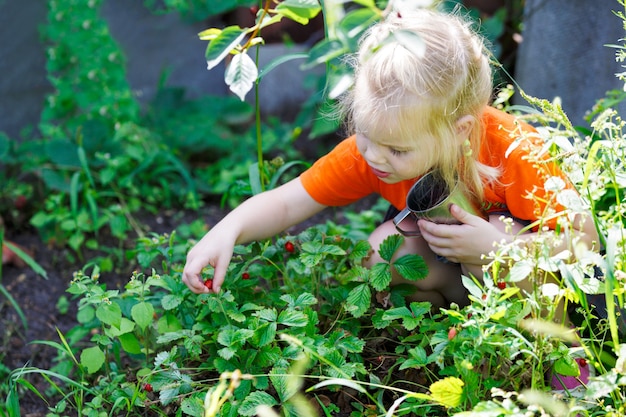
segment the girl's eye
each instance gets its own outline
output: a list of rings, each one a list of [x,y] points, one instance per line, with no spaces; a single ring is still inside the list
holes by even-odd
[[[396,148],[390,148],[391,153],[396,156],[401,155],[407,152],[407,151],[395,149]]]

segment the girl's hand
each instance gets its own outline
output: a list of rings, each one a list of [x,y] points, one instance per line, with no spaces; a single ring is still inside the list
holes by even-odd
[[[208,233],[190,250],[187,256],[186,263],[182,275],[182,280],[189,288],[193,292],[197,294],[206,293],[219,293],[223,284],[228,266],[232,257],[234,248],[234,244],[217,238],[213,233]],[[212,279],[212,285],[206,286],[201,274],[202,270],[209,265],[214,267],[214,273]]]
[[[482,218],[471,214],[463,210],[458,205],[451,205],[450,210],[451,214],[462,224],[456,225],[438,224],[425,220],[418,220],[418,226],[422,236],[426,241],[433,252],[448,259],[453,262],[471,265],[481,265],[486,262],[481,257],[494,249],[494,243],[499,242],[503,239],[511,239],[512,237],[506,234],[495,226]]]

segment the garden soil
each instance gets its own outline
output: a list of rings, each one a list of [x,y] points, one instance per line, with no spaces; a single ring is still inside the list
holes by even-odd
[[[13,305],[0,293],[0,327],[2,338],[0,349],[0,364],[6,371],[28,367],[43,369],[50,369],[54,364],[59,352],[54,347],[34,342],[43,341],[62,343],[58,333],[65,334],[76,325],[76,303],[66,291],[74,273],[86,264],[95,254],[85,254],[83,260],[69,261],[73,256],[68,249],[44,243],[37,232],[28,228],[13,231],[7,223],[5,233],[5,238],[31,252],[35,260],[47,273],[47,279],[27,267],[21,267],[11,264],[4,264],[0,276],[2,284],[24,313],[26,327]],[[226,211],[215,205],[207,207],[200,212],[165,212],[158,215],[141,215],[137,220],[147,228],[149,232],[162,233],[170,233],[179,226],[188,223],[202,216],[209,226],[213,225],[225,215]],[[21,415],[31,417],[43,417],[50,411],[46,402],[31,392],[23,389],[20,394]],[[123,265],[114,273],[103,273],[100,279],[110,289],[123,288],[132,272],[132,265],[125,269]],[[319,215],[287,232],[296,233],[309,226],[323,222],[329,219],[339,223],[346,221],[341,210],[328,209]],[[41,393],[46,392],[48,385],[39,375],[32,374],[27,378]],[[65,313],[59,306],[59,302],[64,297],[68,300]],[[366,200],[359,204],[364,206],[372,203]],[[100,242],[102,246],[107,246],[106,242]]]

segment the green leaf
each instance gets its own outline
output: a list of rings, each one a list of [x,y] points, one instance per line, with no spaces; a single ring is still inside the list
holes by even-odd
[[[428,365],[429,361],[428,360],[428,356],[424,348],[420,346],[416,347],[408,351],[410,357],[401,364],[399,369],[402,370],[409,368],[420,368],[424,366]]]
[[[253,314],[256,316],[260,319],[265,321],[272,322],[276,321],[278,315],[276,310],[274,309],[263,309]]]
[[[105,355],[101,349],[97,346],[93,346],[85,349],[81,352],[80,361],[81,365],[86,368],[88,373],[92,374],[100,370],[104,363],[105,359]]]
[[[86,305],[79,310],[76,316],[77,318],[78,323],[85,324],[91,322],[95,317],[95,309],[92,307],[94,306]]]
[[[207,62],[207,68],[210,70],[219,64],[241,41],[244,38],[245,34],[244,30],[237,26],[230,26],[223,29],[217,37],[210,41],[207,47],[205,55]]]
[[[267,323],[255,329],[255,333],[258,340],[257,344],[259,347],[267,345],[274,341],[276,336],[277,328],[277,323],[271,322],[272,323]]]
[[[370,283],[375,290],[381,291],[386,289],[390,284],[392,279],[390,266],[389,264],[380,262],[376,264],[371,268],[370,273]]]
[[[423,279],[428,275],[428,268],[426,263],[421,256],[414,254],[407,254],[394,261],[393,266],[400,275],[404,278],[411,281],[415,281]]]
[[[49,279],[46,271],[29,255],[17,246],[6,240],[2,242],[2,243],[18,256],[21,259],[34,271],[46,279]]]
[[[364,240],[357,242],[349,254],[349,260],[360,260],[370,254],[371,248],[371,244],[367,241]]]
[[[136,324],[131,320],[125,317],[121,317],[121,321],[119,326],[112,326],[105,330],[106,335],[112,337],[119,337],[120,335],[134,331]]]
[[[217,341],[222,345],[231,347],[238,346],[242,344],[254,334],[253,330],[247,329],[239,329],[231,326],[223,329],[218,335]]]
[[[577,363],[573,357],[569,355],[566,355],[561,357],[554,362],[554,372],[561,375],[566,376],[578,377],[580,374],[580,369]]]
[[[258,70],[256,64],[247,53],[235,54],[226,70],[225,77],[225,81],[231,91],[244,101],[246,95],[253,87],[258,75]]]
[[[149,303],[145,302],[141,302],[133,306],[131,310],[131,315],[133,319],[139,327],[143,330],[152,323],[153,319],[154,311],[154,307]]]
[[[429,302],[412,302],[410,305],[410,309],[406,307],[399,307],[390,309],[384,312],[381,319],[387,321],[401,319],[404,327],[410,331],[414,329],[419,325],[423,318],[423,315],[429,311],[431,306]]]
[[[223,358],[227,360],[229,360],[231,359],[235,356],[236,352],[236,351],[228,347],[223,348],[218,350],[218,355]]]
[[[275,10],[280,14],[305,26],[309,21],[320,13],[321,9],[318,0],[284,0],[277,5]]]
[[[380,14],[375,12],[373,9],[362,8],[358,8],[346,14],[342,19],[340,23],[340,30],[338,31],[338,35],[346,35],[345,41],[357,38],[371,25],[380,18]]]
[[[247,396],[242,402],[238,409],[238,413],[243,416],[252,416],[257,415],[257,407],[261,405],[266,405],[272,407],[278,404],[277,400],[267,393],[263,391],[254,391]]]
[[[166,310],[172,310],[176,308],[180,305],[183,300],[182,296],[171,294],[167,294],[162,298],[161,303],[162,307]]]
[[[349,52],[348,48],[344,46],[344,44],[337,40],[328,39],[324,39],[311,48],[304,68],[310,68],[316,65],[324,64]]]
[[[261,182],[261,178],[259,168],[259,163],[254,163],[249,165],[248,169],[249,179],[249,183],[252,190],[252,195],[260,194],[264,189],[263,185]]]
[[[292,295],[286,294],[280,297],[280,299],[287,302],[290,308],[300,308],[316,304],[318,300],[310,293],[304,293],[299,295],[295,300]]]
[[[295,310],[285,310],[280,313],[277,320],[278,324],[281,324],[286,326],[297,327],[302,327],[306,326],[308,322],[308,318],[303,312]]]
[[[290,398],[297,392],[297,388],[289,384],[288,370],[284,368],[273,368],[270,373],[270,380],[272,383],[281,402],[285,402]]]
[[[388,262],[391,262],[393,256],[403,243],[404,239],[401,235],[394,234],[388,236],[381,244],[379,248],[379,253],[382,259]]]
[[[258,79],[259,81],[266,75],[275,68],[279,66],[284,63],[294,60],[299,59],[305,59],[310,55],[301,51],[297,53],[292,53],[281,56],[272,60],[269,64],[259,71]],[[299,163],[301,161],[291,161],[295,163]]]
[[[136,336],[132,333],[126,333],[119,336],[119,339],[121,343],[123,350],[128,353],[133,354],[140,354],[142,350],[141,344],[139,342]]]
[[[98,307],[96,311],[96,317],[103,323],[119,328],[121,324],[122,316],[121,310],[118,304],[113,302],[102,302]]]
[[[357,318],[362,316],[366,312],[370,305],[371,301],[371,292],[369,286],[366,284],[361,284],[351,290],[346,300],[346,310],[350,312],[353,316]]]

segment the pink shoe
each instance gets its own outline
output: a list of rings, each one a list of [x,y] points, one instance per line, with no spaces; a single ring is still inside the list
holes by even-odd
[[[554,373],[551,379],[551,388],[558,390],[571,390],[581,386],[582,385],[586,385],[589,381],[590,373],[590,367],[585,358],[578,357],[574,359],[577,363],[580,371],[580,375],[576,377],[572,376],[565,376]]]

